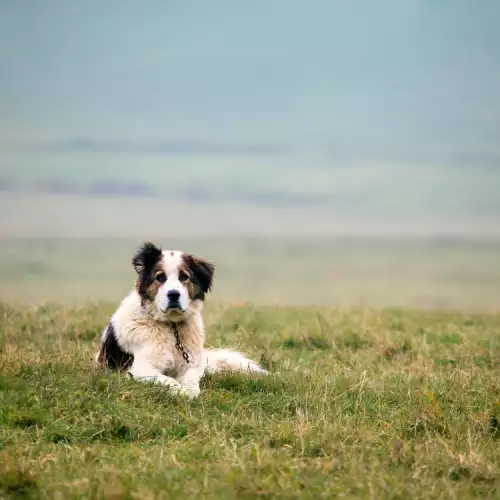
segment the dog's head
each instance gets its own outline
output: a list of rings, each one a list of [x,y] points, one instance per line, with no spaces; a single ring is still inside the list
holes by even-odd
[[[190,315],[199,310],[207,292],[211,290],[214,271],[214,264],[196,256],[178,251],[165,251],[149,242],[145,242],[132,259],[132,264],[137,274],[136,288],[143,304],[153,309],[158,317],[170,321],[181,321]]]

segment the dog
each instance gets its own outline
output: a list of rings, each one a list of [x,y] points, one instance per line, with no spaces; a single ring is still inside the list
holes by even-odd
[[[200,381],[204,374],[228,370],[266,374],[270,373],[243,354],[229,349],[204,349],[205,335],[203,313],[205,297],[212,288],[215,264],[192,254],[174,250],[165,251],[151,242],[145,242],[137,251],[131,261],[136,273],[135,287],[123,300],[103,331],[99,349],[94,359],[98,366],[127,372],[135,379],[161,384],[176,393],[192,399],[200,396]]]

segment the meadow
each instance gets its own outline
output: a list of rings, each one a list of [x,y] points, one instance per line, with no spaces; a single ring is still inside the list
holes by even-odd
[[[229,3],[217,4],[157,1],[151,11],[128,2],[120,10],[110,3],[0,2],[0,499],[247,499],[260,498],[445,499],[500,498],[500,195],[499,2],[402,2],[382,3],[325,2],[312,8],[304,2]],[[269,377],[229,373],[204,377],[200,399],[190,401],[170,394],[166,388],[135,382],[124,374],[99,371],[93,362],[102,332],[122,298],[134,287],[133,255],[144,240],[197,255],[216,263],[215,279],[205,312],[208,346],[237,348],[269,368]]]
[[[0,498],[365,498],[496,498],[500,497],[500,336],[498,248],[494,243],[440,241],[400,242],[349,240],[214,240],[176,239],[172,243],[212,259],[218,264],[213,296],[209,296],[206,309],[207,345],[239,348],[271,370],[270,377],[221,374],[204,378],[201,398],[192,402],[174,396],[161,387],[136,383],[123,375],[98,371],[91,362],[104,324],[134,279],[129,260],[138,240],[7,240],[0,246]]]
[[[223,374],[204,378],[201,398],[191,402],[168,394],[163,388],[136,383],[125,376],[96,371],[91,362],[101,328],[113,311],[113,304],[23,307],[1,304],[0,403],[0,498],[399,498],[498,498],[500,483],[500,315],[337,308],[263,307],[214,303],[207,306],[208,345],[242,348],[274,373],[268,377]]]

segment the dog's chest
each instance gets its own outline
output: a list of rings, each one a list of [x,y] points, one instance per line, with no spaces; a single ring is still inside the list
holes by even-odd
[[[171,355],[166,357],[163,361],[164,368],[162,374],[175,378],[181,376],[188,370],[190,366],[197,364],[198,360],[198,356],[194,356],[189,352],[185,350],[188,355],[188,360],[186,361],[180,352],[174,347],[174,352],[171,352]]]
[[[155,345],[151,354],[155,359],[155,364],[160,370],[165,375],[176,378],[183,375],[188,369],[201,363],[203,350],[203,335],[193,335],[191,331],[184,329],[176,332],[167,327],[163,327],[155,336]]]
[[[196,321],[192,321],[175,327],[157,322],[152,317],[140,315],[124,331],[125,350],[133,354],[140,353],[147,358],[147,361],[159,371],[166,375],[173,377],[180,376],[193,366],[197,366],[201,363],[203,355],[204,335],[203,325]]]

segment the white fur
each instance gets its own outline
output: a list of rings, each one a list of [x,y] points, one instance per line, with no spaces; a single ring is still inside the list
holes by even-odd
[[[244,354],[228,349],[205,349],[204,353],[205,359],[205,373],[214,373],[226,369],[245,372],[250,371],[268,374],[268,372],[259,366],[259,364],[254,361],[247,358]]]
[[[183,311],[187,310],[189,306],[189,297],[188,292],[185,286],[183,286],[179,279],[179,268],[181,264],[182,252],[176,251],[163,252],[163,266],[167,279],[167,280],[159,290],[155,298],[157,308],[161,311],[166,311],[168,304],[167,292],[171,290],[177,290],[180,294],[179,302]]]
[[[204,349],[205,333],[203,315],[203,300],[190,300],[187,290],[178,280],[178,273],[182,252],[164,252],[164,265],[167,281],[159,290],[153,304],[148,307],[142,306],[140,297],[135,290],[127,295],[111,318],[110,323],[113,327],[117,343],[123,351],[133,356],[133,363],[127,370],[131,376],[139,380],[162,384],[175,392],[194,398],[200,395],[200,381],[205,373],[213,373],[224,370],[234,370],[244,372],[269,373],[241,353],[227,349]],[[170,288],[179,285],[183,315],[178,327],[182,343],[189,355],[189,364],[184,360],[181,353],[177,350],[173,326],[165,321],[165,316],[161,311],[163,297]],[[94,360],[100,365],[103,346],[109,333],[107,326],[102,335],[101,347]]]

